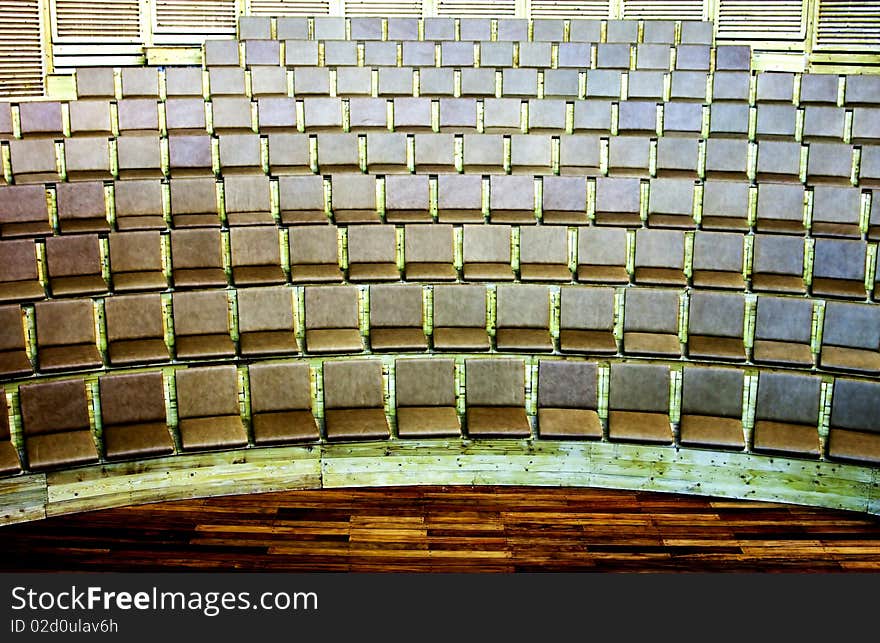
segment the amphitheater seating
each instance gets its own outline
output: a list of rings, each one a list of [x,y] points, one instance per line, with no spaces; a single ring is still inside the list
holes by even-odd
[[[871,76],[752,71],[750,47],[714,44],[711,25],[698,21],[570,20],[461,19],[333,18],[245,18],[236,39],[206,41],[203,66],[76,70],[77,99],[0,103],[0,132],[8,162],[0,198],[0,475],[213,450],[331,441],[458,439],[597,440],[837,460],[866,465],[879,464],[875,401],[880,352],[878,240],[880,236],[880,99]]]

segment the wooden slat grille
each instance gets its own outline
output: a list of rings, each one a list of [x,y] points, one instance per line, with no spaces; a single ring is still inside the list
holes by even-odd
[[[568,17],[581,18],[595,18],[599,19],[608,18],[610,14],[610,0],[531,0],[531,17],[538,18],[545,17],[564,18]]]
[[[804,40],[806,22],[803,2],[799,0],[778,0],[773,2],[748,0],[719,0],[717,28],[717,37],[721,39],[737,39],[751,41],[776,40]]]
[[[832,0],[820,0],[816,30],[816,50],[868,50],[873,53],[880,51],[880,2],[863,1],[859,2]]]
[[[139,41],[141,36],[140,19],[140,9],[138,0],[102,0],[98,3],[79,0],[54,0],[54,32],[58,41],[71,42],[97,41],[102,42]]]
[[[704,13],[704,0],[677,0],[669,2],[658,2],[654,0],[624,0],[623,7],[623,18],[630,19],[692,20],[702,20]]]
[[[438,16],[463,17],[513,17],[515,14],[515,4],[514,0],[484,0],[480,2],[470,2],[458,0],[439,0],[437,10]]]
[[[387,16],[402,17],[421,17],[423,13],[422,4],[421,0],[404,1],[384,0],[346,0],[345,5],[345,14],[348,16],[369,16],[382,17]]]
[[[41,95],[44,91],[43,78],[41,30],[40,25],[40,12],[38,0],[5,0],[0,3],[0,94],[7,96]]]
[[[154,28],[156,33],[208,33],[213,34],[222,33],[235,34],[237,17],[236,0],[155,0],[155,23]]]
[[[330,12],[330,3],[326,0],[251,0],[250,7],[250,13],[254,15],[285,16],[301,16],[328,15]]]

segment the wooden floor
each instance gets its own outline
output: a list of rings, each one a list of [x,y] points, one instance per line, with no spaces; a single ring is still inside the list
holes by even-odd
[[[101,511],[0,528],[3,571],[61,570],[66,571],[276,570],[293,571],[645,571],[828,572],[880,570],[880,517],[786,505],[710,499],[654,493],[571,488],[482,487],[408,487],[402,488],[301,491],[172,502]]]

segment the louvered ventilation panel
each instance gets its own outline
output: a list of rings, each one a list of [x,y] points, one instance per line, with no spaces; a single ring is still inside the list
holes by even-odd
[[[383,17],[387,16],[402,17],[422,17],[422,4],[421,0],[415,0],[406,2],[390,0],[346,0],[344,4],[345,16],[366,16]]]
[[[688,20],[703,20],[705,0],[681,0],[666,2],[659,2],[655,0],[623,0],[623,18],[632,19]]]
[[[804,3],[800,0],[755,1],[751,0],[719,0],[717,26],[717,35],[719,39],[767,42],[775,40],[786,41],[802,41],[805,37],[805,22]]]
[[[302,16],[325,15],[330,14],[330,5],[329,1],[313,0],[251,0],[250,5],[250,13],[254,15],[285,16]]]
[[[237,17],[236,8],[236,0],[154,0],[154,34],[235,34]]]
[[[515,0],[485,0],[473,2],[461,1],[438,0],[436,13],[440,16],[461,17],[513,17],[515,13]]]
[[[79,0],[56,0],[53,4],[53,23],[54,43],[79,43],[140,42],[141,38],[139,0],[104,0],[91,2]]]
[[[550,17],[561,18],[587,18],[604,19],[610,16],[610,0],[531,0],[531,9],[530,13],[532,18]]]
[[[41,47],[40,13],[38,0],[0,0],[0,96],[17,96],[40,95],[44,92]]]
[[[820,0],[816,32],[815,49],[825,51],[851,51],[880,53],[880,2],[850,2],[834,0]]]

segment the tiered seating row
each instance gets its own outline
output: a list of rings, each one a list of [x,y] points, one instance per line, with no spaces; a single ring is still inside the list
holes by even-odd
[[[222,365],[145,371],[24,384],[9,396],[0,396],[0,474],[34,471],[105,461],[146,458],[176,453],[325,440],[376,440],[442,437],[543,439],[590,439],[741,450],[808,458],[824,457],[873,464],[880,462],[880,437],[872,420],[880,410],[880,382],[839,378],[831,382],[813,375],[686,365],[680,369],[668,365],[533,358],[452,356],[426,359],[412,358],[267,362],[245,366]]]

